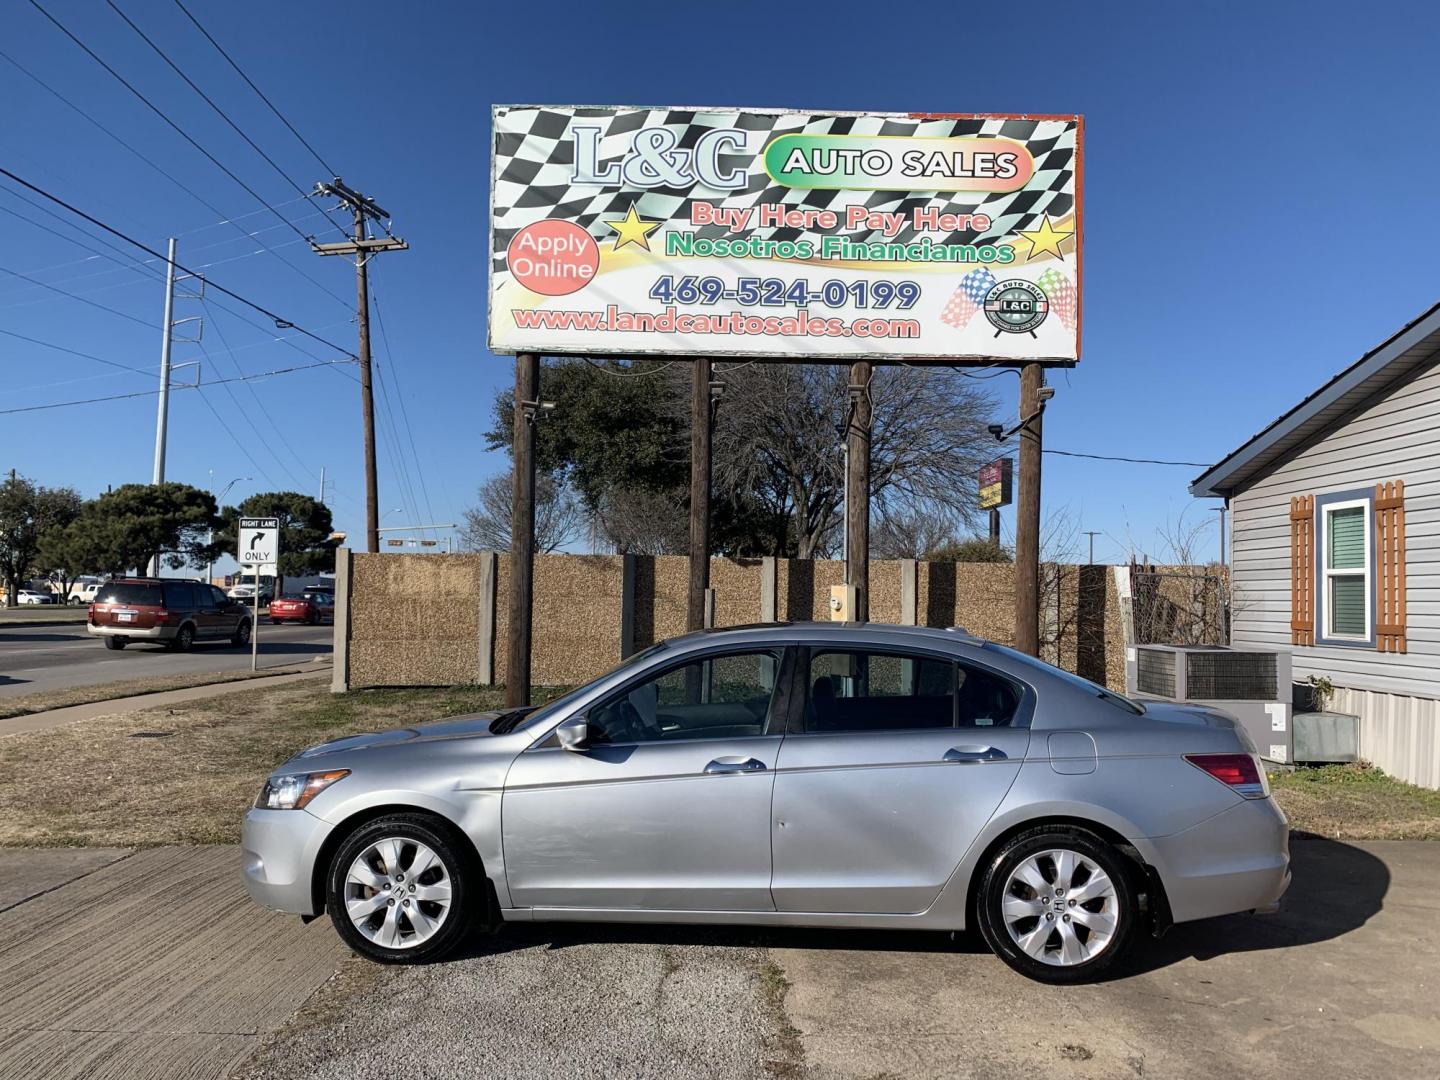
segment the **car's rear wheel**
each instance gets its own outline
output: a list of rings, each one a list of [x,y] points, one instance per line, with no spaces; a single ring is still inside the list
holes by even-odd
[[[231,639],[232,644],[239,646],[244,646],[250,644],[251,632],[251,621],[247,618],[239,621]]]
[[[187,623],[182,625],[177,631],[175,636],[171,641],[171,646],[175,651],[182,652],[189,651],[195,642],[195,630],[193,625]]]
[[[1095,833],[1076,828],[1040,827],[1023,832],[1006,843],[983,874],[977,901],[978,925],[987,944],[1008,966],[1035,980],[1050,983],[1076,983],[1095,979],[1121,959],[1133,937],[1138,920],[1138,902],[1129,861]]]
[[[110,650],[123,650],[128,642],[124,637],[108,636],[104,638],[106,648]]]
[[[480,872],[451,831],[433,818],[418,814],[393,814],[358,827],[335,851],[327,881],[327,907],[337,931],[350,947],[365,957],[388,963],[411,963],[431,960],[454,949],[471,928],[470,916],[477,898],[483,895]]]

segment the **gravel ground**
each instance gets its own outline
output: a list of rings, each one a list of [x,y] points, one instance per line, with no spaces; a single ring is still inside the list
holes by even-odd
[[[462,959],[423,967],[383,968],[354,958],[247,1066],[242,1078],[349,1078],[395,1072],[412,1077],[564,1078],[605,1076],[663,1080],[750,1080],[797,1075],[796,1044],[780,1009],[785,983],[754,939],[696,928],[530,926],[505,928],[497,939],[477,938]]]

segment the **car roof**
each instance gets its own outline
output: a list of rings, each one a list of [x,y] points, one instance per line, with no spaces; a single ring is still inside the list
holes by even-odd
[[[782,621],[706,629],[668,639],[668,644],[724,644],[760,640],[772,642],[827,640],[834,639],[837,643],[847,641],[890,642],[898,646],[903,644],[953,647],[960,644],[978,647],[986,642],[959,627],[945,628],[864,622],[804,621]]]

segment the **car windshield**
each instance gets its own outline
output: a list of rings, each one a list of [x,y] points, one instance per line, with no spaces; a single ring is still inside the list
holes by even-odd
[[[283,594],[282,599],[294,601],[303,601],[308,600],[311,598],[309,594],[297,593],[292,592]]]
[[[982,648],[1000,653],[1008,658],[1031,667],[1036,668],[1085,692],[1098,697],[1120,708],[1138,715],[1145,714],[1145,707],[1140,703],[1071,672],[1014,649],[987,641]]]
[[[98,593],[96,599],[99,604],[121,604],[161,606],[163,602],[160,587],[152,584],[117,584],[103,587]]]
[[[597,678],[528,713],[506,712],[491,724],[490,729],[493,734],[503,734],[533,726],[562,711],[599,683],[622,671],[645,661],[667,648],[665,642],[658,642],[628,658],[614,668]]]

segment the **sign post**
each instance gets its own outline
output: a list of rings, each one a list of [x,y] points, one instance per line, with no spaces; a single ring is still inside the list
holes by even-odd
[[[248,569],[252,572],[254,583],[251,636],[252,654],[252,672],[258,669],[258,645],[260,574],[267,570],[274,576],[278,569],[280,522],[276,517],[240,517],[237,541],[237,559],[243,571]]]
[[[1013,478],[1013,458],[1006,457],[993,460],[981,468],[979,474],[979,507],[989,511],[989,535],[991,543],[998,547],[1000,543],[1000,508],[1012,502]]]

